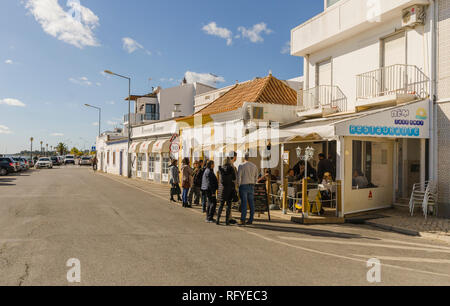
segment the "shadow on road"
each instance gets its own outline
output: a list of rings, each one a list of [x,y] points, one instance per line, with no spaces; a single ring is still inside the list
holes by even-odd
[[[303,228],[286,226],[282,226],[262,224],[257,224],[252,226],[248,228],[252,228],[270,231],[290,233],[295,233],[307,235],[315,237],[341,238],[342,239],[361,239],[376,240],[380,240],[372,237],[365,237],[358,234],[345,233],[341,233],[332,231],[324,230]]]
[[[17,184],[13,184],[11,183],[17,179],[14,178],[0,178],[0,186],[14,186]]]

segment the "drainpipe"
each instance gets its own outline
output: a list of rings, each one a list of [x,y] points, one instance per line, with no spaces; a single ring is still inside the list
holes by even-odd
[[[431,3],[431,60],[431,85],[430,83],[431,91],[430,89],[432,106],[430,113],[430,137],[431,135],[430,144],[430,159],[429,161],[430,177],[429,179],[437,182],[438,178],[438,170],[437,166],[438,162],[437,127],[438,126],[437,121],[437,79],[437,42],[438,44],[437,35],[437,0],[432,0]]]

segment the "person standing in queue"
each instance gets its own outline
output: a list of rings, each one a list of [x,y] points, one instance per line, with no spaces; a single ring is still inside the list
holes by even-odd
[[[223,166],[219,167],[219,176],[218,199],[220,206],[218,212],[216,225],[220,225],[220,220],[225,204],[227,205],[226,216],[226,226],[230,225],[230,221],[232,204],[235,188],[236,173],[232,165],[231,159],[228,156],[224,161]]]
[[[169,171],[169,175],[170,175],[169,181],[171,185],[170,195],[170,199],[172,202],[176,202],[174,198],[176,194],[178,198],[178,201],[181,201],[180,193],[181,193],[179,182],[180,181],[179,176],[180,172],[177,165],[177,160],[173,160],[170,167]]]
[[[207,200],[208,204],[206,214],[207,212],[206,222],[210,223],[214,223],[214,216],[216,209],[217,201],[216,197],[216,193],[218,188],[218,183],[216,175],[214,173],[214,161],[209,160],[203,175],[202,184],[202,191],[206,192]]]
[[[96,155],[95,155],[92,161],[92,163],[93,171],[97,171],[98,167],[97,169],[98,160]]]
[[[193,177],[193,171],[191,167],[190,168],[190,163],[189,158],[184,158],[182,162],[181,172],[182,176],[182,189],[183,187],[182,197],[183,207],[189,207],[189,203],[188,198],[189,191],[192,185]]]
[[[191,189],[189,193],[189,205],[192,206],[193,202],[196,206],[200,204],[201,192],[201,184],[203,172],[201,171],[203,168],[203,161],[201,160],[199,161],[194,163],[193,178],[193,183]]]
[[[202,185],[204,173],[206,169],[207,163],[208,165],[208,160],[205,160],[202,168],[200,168],[199,172],[197,175],[200,182],[201,201],[202,203],[202,212],[205,213],[207,212],[207,192],[204,190],[202,190]]]
[[[247,225],[251,225],[253,222],[255,210],[254,203],[254,188],[258,178],[258,170],[257,166],[249,161],[250,156],[247,152],[244,157],[244,163],[239,166],[238,171],[238,176],[239,192],[241,200],[241,211],[242,209],[240,224],[238,224],[244,226]],[[246,224],[247,209],[247,203],[250,208],[250,216],[248,221]]]

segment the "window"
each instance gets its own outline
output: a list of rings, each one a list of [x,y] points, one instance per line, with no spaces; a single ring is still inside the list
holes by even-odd
[[[169,171],[170,161],[169,153],[165,153],[163,154],[162,165],[162,174],[164,175],[168,175]]]
[[[158,105],[156,104],[146,104],[145,107],[145,120],[159,120],[159,112]]]
[[[110,153],[108,150],[107,155],[107,164],[111,163],[110,162]]]
[[[260,119],[260,120],[264,119],[264,108],[262,107],[253,107],[253,119]]]
[[[326,0],[326,6],[327,8],[335,4],[341,0]]]
[[[143,165],[146,161],[146,154],[139,153],[137,157],[137,170],[138,172],[142,172],[143,168]]]
[[[354,189],[374,188],[383,186],[387,173],[389,173],[389,147],[388,143],[379,142],[357,141],[353,141],[353,151],[352,174],[352,185]]]
[[[155,156],[154,154],[150,154],[149,157],[149,163],[148,167],[149,169],[149,173],[154,173],[155,171]]]
[[[117,164],[116,163],[116,152],[113,152],[113,165]]]

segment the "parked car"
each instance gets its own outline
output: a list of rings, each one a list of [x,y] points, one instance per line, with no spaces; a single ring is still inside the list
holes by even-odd
[[[92,165],[92,161],[91,157],[82,157],[80,160],[79,165],[82,166],[90,166]]]
[[[19,159],[24,166],[24,170],[29,170],[30,168],[28,161],[26,158],[20,157]]]
[[[27,158],[27,161],[30,169],[34,167],[34,163],[33,159],[29,158]]]
[[[70,164],[76,165],[75,164],[75,156],[73,155],[67,155],[65,158],[64,163],[65,165]]]
[[[40,158],[36,164],[36,169],[45,168],[51,169],[53,168],[53,164],[50,158],[44,157],[42,158]]]
[[[2,176],[7,175],[7,174],[16,172],[16,169],[14,160],[9,157],[0,157],[0,176]]]
[[[51,156],[50,158],[54,166],[60,166],[61,164],[61,163],[60,159],[56,156]]]
[[[14,161],[16,165],[16,172],[24,171],[25,170],[25,166],[23,162],[17,157],[12,157],[12,158]]]

